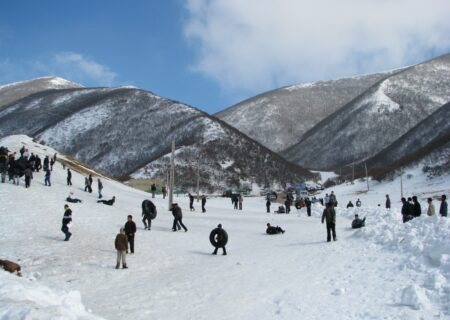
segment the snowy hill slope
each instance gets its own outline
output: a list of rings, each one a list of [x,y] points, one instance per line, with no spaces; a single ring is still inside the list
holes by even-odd
[[[167,202],[158,197],[154,200],[159,213],[150,231],[145,231],[140,221],[141,203],[149,194],[129,188],[113,180],[103,179],[105,199],[115,195],[118,201],[111,207],[96,203],[96,195],[83,192],[83,176],[74,170],[72,187],[66,186],[65,173],[58,162],[54,167],[51,187],[43,186],[43,172],[36,174],[30,189],[8,183],[0,184],[0,230],[1,258],[17,261],[23,266],[22,279],[0,273],[0,319],[48,319],[50,315],[67,319],[95,319],[95,315],[111,320],[120,319],[309,319],[314,320],[335,319],[337,314],[340,320],[372,319],[447,319],[450,314],[450,264],[449,249],[450,224],[448,219],[423,217],[404,225],[400,223],[398,202],[393,200],[393,208],[390,212],[372,205],[363,197],[363,207],[348,210],[342,207],[350,192],[357,192],[340,185],[335,191],[341,204],[337,209],[337,242],[325,243],[325,228],[320,222],[322,207],[313,205],[313,217],[306,217],[304,209],[289,215],[266,214],[264,198],[245,198],[243,210],[238,212],[232,209],[229,199],[211,198],[206,202],[207,214],[188,212],[188,198],[175,198],[184,211],[183,221],[189,232],[171,232],[172,216],[167,211]],[[115,270],[114,237],[130,213],[138,225],[135,254],[127,256],[129,270]],[[72,238],[66,243],[60,230],[64,201],[70,191],[84,202],[70,205],[73,211]],[[228,232],[227,256],[212,256],[208,237],[210,231],[220,222]],[[37,144],[25,137],[8,137],[0,142],[15,151],[24,144],[33,152],[43,156],[58,151]],[[351,217],[356,212],[368,217],[367,228],[358,230],[350,230]],[[283,227],[287,231],[284,235],[269,236],[264,233],[266,222]],[[378,184],[380,195],[394,190],[390,185]],[[431,188],[421,183],[423,193]],[[351,188],[362,187],[356,183]]]
[[[221,121],[187,105],[159,97],[149,92],[130,88],[92,88],[88,89],[69,89],[36,93],[4,108],[0,112],[0,137],[13,134],[24,134],[35,137],[39,140],[94,167],[100,171],[116,177],[126,178],[150,163],[170,153],[171,141],[175,140],[181,158],[188,158],[191,169],[177,171],[177,177],[192,187],[196,184],[192,174],[193,166],[201,161],[202,171],[210,176],[204,183],[204,188],[213,188],[215,181],[227,182],[228,187],[238,187],[242,181],[251,181],[262,185],[292,181],[299,181],[306,177],[313,177],[310,172],[290,163]],[[159,166],[151,175],[164,177],[168,166]],[[185,147],[195,148],[195,153],[184,152]],[[222,167],[222,163],[233,163],[225,171]]]
[[[371,168],[384,168],[389,167],[396,168],[399,161],[404,165],[408,163],[407,160],[412,161],[419,161],[424,157],[438,148],[445,148],[446,144],[450,143],[450,103],[447,103],[417,125],[388,147],[367,161],[367,165]],[[438,165],[440,161],[436,161],[434,165]],[[445,153],[442,149],[439,153]]]
[[[389,76],[393,72],[385,72],[376,74],[346,78],[329,81],[321,81],[313,83],[287,87],[267,92],[241,102],[216,114],[216,116],[274,151],[280,151],[286,149],[299,141],[302,135],[322,120],[336,111],[377,82]]]
[[[284,154],[290,160],[309,168],[325,170],[335,169],[348,164],[370,158],[390,145],[450,100],[450,84],[449,80],[450,64],[450,54],[449,54],[403,70],[391,76],[370,88],[364,93],[330,116],[322,121],[302,137],[302,141],[288,149]],[[435,126],[436,131],[441,129]]]
[[[79,88],[83,86],[72,82],[58,77],[44,77],[26,81],[18,82],[4,85],[0,85],[0,108],[20,99],[32,94],[42,91],[56,89]]]

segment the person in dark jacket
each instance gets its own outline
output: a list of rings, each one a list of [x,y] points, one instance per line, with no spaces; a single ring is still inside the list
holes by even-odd
[[[142,204],[142,214],[144,226],[146,230],[151,230],[151,220],[155,218],[157,213],[157,210],[153,202],[149,200],[144,200]]]
[[[85,192],[88,191],[89,187],[89,181],[88,177],[85,177],[85,186],[84,190]]]
[[[358,214],[355,214],[355,217],[353,221],[352,222],[352,227],[353,229],[360,228],[365,226],[365,223],[366,217],[362,218],[364,219],[360,219]]]
[[[69,224],[72,220],[72,212],[68,205],[66,205],[68,204],[64,205],[64,211],[65,209],[64,215],[62,220],[62,224],[61,231],[65,234],[65,238],[64,241],[68,241],[70,238],[72,234],[69,230]]]
[[[180,230],[180,226],[187,232],[188,230],[182,221],[182,211],[180,207],[179,207],[177,203],[174,203],[172,206],[171,210],[174,217],[173,226],[172,231],[177,231],[177,229]]]
[[[218,249],[222,247],[223,253],[223,255],[227,255],[226,249],[225,247],[227,243],[228,239],[228,235],[226,231],[223,229],[221,224],[219,224],[216,228],[211,231],[210,236],[210,240],[211,244],[215,247],[215,249],[212,254],[217,255]]]
[[[267,223],[267,227],[266,232],[268,234],[274,235],[272,234],[277,234],[281,233],[284,234],[285,230],[278,226],[275,227],[270,225],[270,223]]]
[[[70,192],[69,196],[66,199],[67,202],[74,203],[80,203],[83,201],[77,198],[73,198],[73,192]]]
[[[112,199],[108,200],[98,200],[97,203],[102,203],[106,205],[112,206],[115,202],[115,196],[113,196]]]
[[[48,155],[46,156],[45,157],[43,163],[43,167],[44,171],[48,171],[46,170],[50,169],[49,164],[50,164],[50,160]]]
[[[361,202],[359,198],[358,198],[355,204],[356,204],[356,207],[361,207]]]
[[[103,185],[99,177],[98,180],[98,189],[99,199],[103,198],[102,197],[102,193]]]
[[[92,193],[92,188],[93,178],[91,174],[89,174],[88,183],[88,192],[91,193]]]
[[[291,202],[289,198],[290,197],[287,197],[284,203],[285,205],[286,210],[286,214],[289,214],[290,212]]]
[[[34,167],[35,171],[39,173],[39,172],[42,167],[42,163],[41,158],[37,155],[35,156]]]
[[[413,202],[413,214],[415,217],[419,217],[421,214],[421,206],[419,202],[418,201],[417,196],[413,196],[412,198]]]
[[[441,200],[441,202],[439,212],[442,217],[447,217],[448,213],[448,206],[446,200],[446,195],[442,195]]]
[[[130,250],[131,254],[134,254],[134,244],[136,229],[137,231],[136,225],[132,219],[132,215],[128,215],[126,225],[125,223],[124,229],[130,246]]]
[[[30,187],[31,183],[31,181],[33,178],[33,172],[31,167],[30,166],[25,169],[25,186],[26,188]]]
[[[190,211],[195,211],[195,209],[193,205],[194,201],[194,196],[190,193],[188,195],[189,197],[189,201]]]
[[[207,199],[206,201],[206,196],[204,195],[203,194],[201,198],[202,212],[204,213],[206,212],[206,208],[205,207],[206,203]]]
[[[310,199],[309,198],[308,196],[305,200],[305,203],[307,211],[307,215],[310,216],[311,216],[311,205],[312,203]]]
[[[51,186],[51,182],[50,180],[51,176],[51,172],[49,168],[48,167],[45,171],[45,181],[44,179],[45,186],[49,186],[49,187]]]
[[[347,208],[353,208],[354,206],[352,202],[351,203],[351,199],[347,205]]]
[[[271,203],[270,196],[267,196],[266,201],[266,205],[267,213],[270,213],[270,209]]]
[[[402,206],[401,211],[403,223],[405,223],[408,221],[409,221],[414,218],[412,209],[410,205],[406,200],[405,198],[401,198]]]
[[[164,185],[161,190],[163,197],[164,200],[167,194],[167,189]]]
[[[155,198],[155,194],[157,189],[155,184],[154,182],[151,186],[152,199],[153,198]]]
[[[71,178],[72,178],[72,174],[70,169],[68,167],[67,172],[67,185],[72,185]]]
[[[385,205],[386,209],[390,209],[391,207],[391,203],[390,198],[388,194],[386,194],[386,201]]]
[[[125,233],[125,232],[124,228],[121,228],[119,234],[116,235],[115,244],[115,248],[117,251],[117,258],[116,269],[119,269],[120,265],[121,260],[122,262],[122,268],[125,269],[127,268],[126,259],[126,253],[128,250],[128,239]]]
[[[53,166],[55,163],[55,161],[53,157],[50,159],[50,171],[53,171]]]
[[[325,209],[324,209],[321,221],[322,221],[322,225],[326,220],[327,236],[327,242],[331,242],[331,234],[332,232],[333,240],[336,241],[336,239],[337,241],[335,228],[336,224],[336,213],[334,209],[334,206],[332,202],[328,202]]]

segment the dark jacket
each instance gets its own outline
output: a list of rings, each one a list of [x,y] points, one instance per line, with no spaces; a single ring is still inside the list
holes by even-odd
[[[127,221],[124,227],[124,228],[126,235],[134,235],[135,232],[136,234],[136,223],[135,225],[134,221]]]
[[[365,219],[367,218],[362,219],[358,218],[355,218],[352,222],[352,227],[353,229],[360,228],[365,226]]]
[[[446,200],[442,200],[444,201],[441,201],[439,213],[442,215],[440,216],[447,216],[448,212],[448,208]]]
[[[402,206],[401,210],[401,214],[404,216],[413,215],[413,213],[411,209],[411,207],[409,203],[405,201]]]
[[[387,197],[386,201],[386,205],[385,205],[387,209],[388,207],[388,210],[391,206],[391,202],[389,197]]]
[[[415,217],[419,217],[421,214],[421,206],[419,202],[414,202],[413,207],[414,212],[413,210],[413,214]]]
[[[122,233],[118,233],[115,240],[115,249],[119,251],[124,251],[128,250],[128,239],[126,235],[127,234]]]
[[[324,209],[322,217],[322,221],[323,223],[325,219],[327,223],[327,224],[332,223],[336,224],[336,213],[333,207],[328,207]]]
[[[65,225],[66,225],[72,221],[72,212],[70,208],[69,208],[65,210],[64,215],[62,220],[62,224]]]
[[[171,210],[173,215],[175,218],[180,219],[182,218],[182,211],[180,207],[178,206],[174,206]]]

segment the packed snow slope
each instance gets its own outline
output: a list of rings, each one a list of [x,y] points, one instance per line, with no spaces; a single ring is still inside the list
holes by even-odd
[[[286,87],[271,91],[243,101],[216,114],[216,116],[274,151],[284,150],[300,141],[302,135],[321,121],[338,110],[377,82],[389,76],[392,72],[385,72],[376,74],[346,78],[336,80],[311,83]]]
[[[422,121],[430,116],[450,100],[450,53],[438,58],[404,69],[379,82],[336,112],[329,116],[303,135],[300,142],[290,148],[283,154],[290,160],[311,169],[324,170],[331,170],[372,157],[396,141]],[[441,127],[433,126],[436,131],[441,131]]]
[[[201,165],[201,172],[207,175],[210,189],[214,187],[216,181],[225,181],[229,187],[239,186],[242,181],[251,181],[262,185],[292,181],[299,181],[312,176],[310,172],[287,161],[278,155],[223,122],[196,109],[178,102],[162,98],[146,91],[130,88],[84,88],[47,91],[28,96],[0,110],[0,137],[15,134],[25,134],[34,137],[40,141],[80,160],[111,176],[125,178],[152,162],[161,158],[170,152],[171,142],[175,141],[180,157],[184,156],[189,164],[186,170],[178,170],[179,179],[192,187],[195,183],[195,173],[197,165]],[[165,177],[167,166],[158,166],[149,177]],[[233,163],[224,170],[223,170],[223,163]]]
[[[245,198],[242,211],[233,210],[229,198],[207,198],[206,213],[200,213],[199,203],[195,202],[196,212],[189,212],[187,197],[175,198],[184,211],[183,221],[189,232],[171,232],[172,216],[167,210],[167,201],[160,198],[152,199],[158,208],[158,216],[153,222],[151,231],[144,230],[140,221],[142,200],[150,198],[149,194],[133,189],[103,177],[104,199],[116,195],[117,201],[112,207],[96,203],[96,187],[93,194],[83,192],[84,177],[74,171],[71,188],[65,185],[66,176],[59,162],[54,167],[51,187],[43,186],[43,173],[36,173],[30,189],[25,189],[22,180],[19,187],[10,183],[0,184],[0,232],[1,258],[17,261],[22,265],[22,278],[0,272],[0,319],[97,319],[341,319],[448,319],[450,312],[450,247],[449,243],[450,225],[447,219],[436,217],[422,217],[404,225],[400,222],[397,188],[392,184],[379,185],[364,198],[362,208],[348,210],[343,207],[347,199],[355,197],[363,184],[355,184],[352,189],[344,186],[334,189],[340,203],[337,209],[337,242],[326,243],[325,227],[320,222],[322,207],[317,204],[313,206],[312,217],[307,217],[304,209],[288,215],[266,214],[264,198]],[[116,256],[114,238],[131,213],[138,227],[134,255],[127,255],[128,269],[114,270]],[[60,230],[65,199],[70,191],[84,202],[71,205],[73,212],[72,238],[66,243]],[[209,232],[220,223],[228,233],[227,256],[211,256],[213,249],[209,242]],[[5,138],[0,143],[18,151],[24,143],[32,151],[43,156],[57,151],[20,136]],[[359,230],[350,229],[351,217],[356,211],[367,218],[367,227]],[[394,208],[389,211],[372,205],[386,193],[391,193]],[[449,191],[448,176],[444,184],[421,185],[421,190],[440,193]],[[285,228],[286,234],[271,236],[265,234],[266,222]],[[406,190],[411,193],[418,185]]]
[[[49,90],[62,89],[75,88],[79,88],[82,86],[76,83],[57,77],[43,77],[32,80],[0,85],[0,109],[8,104],[32,94],[43,91]]]

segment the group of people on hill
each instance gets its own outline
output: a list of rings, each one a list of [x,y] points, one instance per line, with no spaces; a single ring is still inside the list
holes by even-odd
[[[417,196],[412,196],[414,197],[401,198],[402,205],[401,212],[404,223],[409,221],[417,217],[421,216],[422,212],[421,204],[419,202]],[[440,200],[441,200],[439,211],[439,214],[444,217],[447,217],[448,213],[448,206],[446,200],[446,195],[442,195]],[[428,216],[434,216],[436,212],[435,211],[435,207],[433,203],[433,198],[427,198],[428,207],[426,212]]]
[[[0,168],[1,182],[5,184],[7,175],[11,183],[18,185],[21,177],[24,177],[25,188],[29,188],[34,177],[33,173],[39,173],[42,168],[45,173],[44,176],[44,185],[51,187],[51,173],[53,170],[53,166],[56,161],[57,157],[56,153],[51,157],[47,155],[42,162],[41,158],[38,155],[28,151],[28,149],[23,146],[19,151],[20,156],[17,156],[17,152],[10,152],[8,148],[2,146],[0,149]]]

